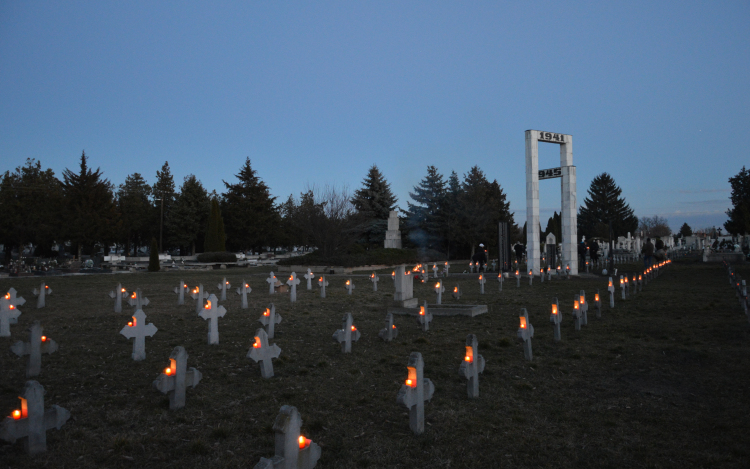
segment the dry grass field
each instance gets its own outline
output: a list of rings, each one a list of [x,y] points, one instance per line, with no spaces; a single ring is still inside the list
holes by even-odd
[[[303,434],[322,446],[321,468],[602,467],[749,467],[750,459],[750,328],[721,265],[704,265],[689,259],[677,261],[633,298],[608,306],[605,278],[523,282],[518,290],[512,278],[500,293],[494,277],[481,296],[476,276],[454,276],[445,285],[461,284],[464,294],[459,303],[488,305],[490,313],[475,317],[436,317],[428,333],[421,332],[413,317],[396,316],[399,338],[388,344],[377,338],[394,291],[389,271],[383,275],[376,293],[365,276],[354,276],[355,294],[347,296],[343,276],[330,276],[326,299],[300,285],[297,304],[290,304],[288,294],[268,295],[267,269],[55,277],[45,279],[54,291],[45,308],[37,311],[32,291],[41,278],[1,279],[0,291],[14,286],[27,301],[11,338],[0,338],[0,414],[11,415],[25,382],[25,361],[10,352],[12,342],[28,339],[26,330],[36,318],[61,348],[54,355],[43,355],[40,382],[46,390],[45,405],[59,404],[73,414],[63,429],[48,431],[48,452],[32,459],[24,455],[22,443],[0,445],[0,467],[26,468],[149,467],[168,468],[253,467],[261,456],[273,456],[273,422],[282,404],[296,405],[303,420]],[[116,315],[108,294],[120,281],[130,291],[140,288],[151,303],[143,310],[159,330],[146,344],[147,359],[137,363],[131,359],[132,343],[118,333],[129,320],[131,307]],[[396,403],[396,395],[405,378],[408,358],[411,351],[423,353],[426,375],[436,386],[433,400],[426,405],[426,432],[416,437],[409,430],[407,410]],[[220,345],[207,346],[207,323],[195,314],[192,300],[179,307],[172,289],[183,279],[191,286],[201,283],[214,293],[225,275],[232,285],[225,318],[219,320]],[[186,408],[169,412],[167,397],[151,386],[177,345],[187,348],[189,365],[203,372],[203,381],[188,392]],[[258,365],[246,357],[263,310],[272,301],[283,318],[274,341],[282,350],[273,379],[261,379]],[[476,333],[487,366],[480,379],[480,398],[468,400],[465,380],[457,375],[468,333]],[[576,333],[570,313],[574,294],[584,289],[590,301],[598,288],[604,301],[601,320],[590,310],[588,326]],[[362,337],[345,356],[332,337],[345,312],[351,312]],[[535,330],[533,362],[526,362],[516,335],[520,308],[527,308]],[[561,343],[554,343],[549,304],[557,296],[564,316]],[[242,310],[234,289],[244,278],[252,287],[249,310]],[[415,284],[415,296],[434,303],[433,280],[427,285]],[[621,272],[636,272],[638,265],[619,266]],[[750,267],[738,267],[738,273],[750,279]],[[444,303],[456,302],[445,293]]]

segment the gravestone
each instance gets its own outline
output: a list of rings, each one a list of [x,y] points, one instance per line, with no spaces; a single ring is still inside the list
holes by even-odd
[[[39,376],[41,369],[41,355],[44,353],[51,354],[58,350],[58,346],[55,341],[42,335],[43,329],[38,321],[35,321],[29,329],[29,342],[18,341],[11,347],[11,351],[20,357],[28,354],[29,358],[27,365],[26,378]]]
[[[189,386],[195,388],[202,378],[202,373],[193,367],[187,370],[187,363],[188,355],[182,346],[177,346],[170,355],[170,366],[161,373],[157,379],[153,381],[153,386],[158,390],[168,395],[170,403],[170,410],[176,410],[185,407],[186,389]]]
[[[530,324],[526,308],[521,308],[520,325],[516,336],[523,341],[524,356],[526,360],[531,361],[533,357],[532,352],[532,345],[531,340],[534,335],[534,330],[533,325]]]
[[[409,357],[407,368],[408,372],[406,382],[401,387],[397,395],[397,403],[404,405],[409,411],[409,422],[410,428],[414,434],[419,435],[424,433],[424,400],[430,401],[434,393],[434,385],[431,380],[423,376],[424,363],[420,352],[412,352]]]
[[[529,270],[528,274],[529,280],[529,286],[532,286],[534,274],[533,275],[533,270]]]
[[[384,247],[387,248],[397,249],[401,249],[402,247],[401,233],[399,229],[398,211],[390,211],[388,221],[388,229],[385,234]]]
[[[432,314],[428,310],[427,302],[425,301],[423,306],[420,306],[420,310],[417,316],[417,322],[420,326],[423,332],[427,332],[429,329],[429,325],[431,321],[432,323],[433,318]]]
[[[642,274],[638,274],[638,291],[641,292],[642,292],[643,282],[643,276]]]
[[[110,298],[115,299],[114,312],[118,313],[122,312],[122,299],[128,297],[127,290],[120,285],[122,284],[118,284],[116,289],[109,293]]]
[[[579,303],[578,297],[574,295],[574,302],[573,315],[575,330],[580,332],[581,328],[582,318],[582,314]]]
[[[557,261],[557,249],[556,251],[557,243],[556,237],[553,233],[549,233],[546,237],[545,242],[546,257],[548,265],[556,265]]]
[[[345,287],[348,293],[348,295],[352,295],[352,291],[355,287],[353,283],[351,278],[348,278],[345,283]]]
[[[423,265],[420,265],[420,273],[421,283],[426,283],[427,277],[426,271]]]
[[[220,291],[220,301],[226,301],[227,297],[226,298],[226,293],[227,289],[231,287],[230,283],[225,279],[227,278],[223,278],[222,282],[217,285],[217,289],[218,287]]]
[[[199,314],[200,317],[208,321],[208,344],[211,345],[219,344],[218,321],[218,317],[223,317],[226,313],[226,309],[218,304],[218,300],[214,294],[211,294],[208,299],[206,304]]]
[[[449,272],[450,266],[448,262],[445,262],[444,267],[444,277],[448,277],[449,276]]]
[[[269,278],[266,279],[266,281],[269,285],[269,294],[274,294],[275,290],[275,286],[277,281],[276,276],[275,276],[273,271],[271,271],[269,275]]]
[[[394,325],[393,313],[387,313],[386,318],[386,324],[384,329],[379,332],[379,337],[385,341],[390,342],[398,336],[398,328]]]
[[[413,275],[411,271],[407,271],[404,265],[400,265],[396,270],[395,275],[395,287],[394,300],[401,308],[416,308],[418,304],[418,299],[413,297]]]
[[[54,428],[58,430],[66,423],[70,416],[70,411],[56,405],[44,410],[44,388],[36,381],[31,380],[26,382],[22,395],[19,399],[21,400],[21,409],[13,411],[12,416],[4,418],[0,426],[0,439],[12,444],[21,438],[24,442],[25,449],[28,455],[33,456],[46,452],[46,431]]]
[[[520,280],[521,276],[520,275],[520,271],[518,270],[515,271],[515,276],[517,280],[517,288],[520,288]]]
[[[357,329],[353,324],[353,319],[351,313],[346,313],[343,319],[342,329],[337,330],[333,335],[333,339],[341,344],[342,353],[351,353],[351,345],[352,341],[358,341],[361,335]]]
[[[579,297],[579,307],[581,311],[582,316],[581,325],[587,325],[587,321],[588,303],[585,297],[585,291],[581,289]]]
[[[544,268],[541,268],[540,271],[540,277],[541,283],[544,283],[544,279],[545,277],[544,272]]]
[[[241,309],[247,309],[248,307],[247,296],[252,290],[248,283],[247,284],[243,278],[242,282],[241,287],[236,290],[237,294],[241,296]]]
[[[148,298],[143,295],[140,289],[138,289],[134,292],[132,292],[128,299],[128,304],[136,310],[142,309],[150,303]]]
[[[379,276],[374,272],[373,272],[370,277],[370,279],[373,285],[373,292],[377,292],[377,285],[379,280]]]
[[[485,278],[484,274],[480,274],[478,279],[480,286],[480,294],[484,294],[484,286],[486,282],[486,278]]]
[[[436,264],[433,264],[432,270],[433,272],[433,278],[437,279],[438,277],[438,270],[439,270]]]
[[[247,354],[247,358],[252,358],[256,363],[260,362],[260,366],[261,376],[264,378],[270,378],[274,376],[272,361],[273,358],[278,358],[282,350],[275,344],[269,346],[268,341],[269,337],[263,328],[259,328],[256,332],[253,345]]]
[[[502,292],[503,290],[504,276],[503,272],[500,272],[498,275],[497,279],[499,283],[499,292]]]
[[[469,267],[469,272],[473,274],[474,272],[474,263],[472,262],[470,262]]]
[[[454,299],[459,300],[461,296],[461,292],[460,287],[459,285],[456,285],[453,290],[452,295]]]
[[[261,457],[260,461],[255,465],[253,469],[310,469],[314,468],[321,455],[321,449],[319,445],[300,435],[302,420],[296,408],[288,405],[283,405],[274,423],[273,428],[275,435],[275,454],[271,459]]]
[[[318,281],[318,285],[320,289],[320,298],[326,298],[326,289],[325,291],[326,285],[327,287],[329,283],[325,280],[325,276],[321,276]]]
[[[598,288],[597,291],[595,295],[595,299],[594,301],[596,309],[596,316],[597,318],[601,318],[601,301],[599,293],[599,292]]]
[[[626,299],[626,287],[625,282],[622,275],[621,274],[620,279],[621,295],[621,299],[624,300]]]
[[[549,265],[547,268],[547,280],[550,281],[552,280],[552,270],[553,270]]]
[[[296,277],[296,272],[292,272],[289,279],[285,282],[290,288],[290,300],[293,304],[297,299],[296,294],[297,284],[298,286],[301,280]]]
[[[185,293],[189,293],[189,288],[181,279],[179,287],[174,287],[174,291],[178,296],[178,300],[177,304],[180,305],[184,305],[184,301]]]
[[[199,284],[199,286],[194,288],[191,293],[191,297],[195,300],[195,310],[196,314],[200,314],[203,309],[203,300],[209,297],[208,293],[205,291],[202,284]]]
[[[614,298],[615,288],[613,282],[612,277],[609,277],[608,285],[608,289],[610,300],[610,306],[611,310],[615,306],[614,302]]]
[[[553,324],[554,338],[555,343],[561,341],[561,336],[560,325],[562,321],[562,315],[559,310],[559,304],[557,298],[554,299],[556,300],[552,303],[550,320]]]
[[[12,324],[16,324],[18,318],[22,313],[16,306],[25,304],[25,299],[22,297],[17,297],[17,291],[13,288],[11,288],[0,300],[0,337],[10,337],[11,335],[9,326]]]
[[[435,285],[434,290],[437,296],[437,299],[436,304],[441,306],[442,294],[445,290],[444,286],[443,285],[439,280]]]
[[[132,321],[127,324],[119,333],[128,339],[134,338],[133,351],[131,356],[134,361],[140,361],[146,359],[145,344],[145,336],[152,337],[159,330],[151,323],[146,325],[146,315],[140,308],[132,315]]]
[[[311,290],[312,286],[311,282],[314,277],[315,279],[315,275],[312,272],[308,267],[307,272],[304,276],[304,277],[307,281],[307,290]]]
[[[34,288],[33,294],[38,297],[37,302],[37,309],[42,308],[46,306],[45,300],[46,296],[52,294],[52,290],[43,282],[42,282],[39,289]]]
[[[273,339],[275,334],[275,325],[280,323],[282,319],[281,315],[277,314],[275,311],[275,306],[272,302],[262,314],[262,315],[258,320],[261,324],[265,326],[267,335],[268,338]]]
[[[478,340],[474,334],[468,334],[466,341],[464,361],[461,363],[458,375],[468,379],[467,388],[468,398],[479,398],[479,374],[482,373],[485,367],[485,361],[483,357],[478,354]]]

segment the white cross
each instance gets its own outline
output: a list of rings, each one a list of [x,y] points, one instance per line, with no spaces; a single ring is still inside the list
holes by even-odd
[[[133,307],[137,310],[142,308],[150,303],[149,299],[144,296],[143,295],[140,289],[135,290],[137,291],[131,294],[128,300],[128,304]]]
[[[127,324],[119,333],[128,339],[134,338],[133,351],[131,356],[134,361],[140,361],[146,359],[145,344],[145,336],[152,337],[158,330],[152,323],[146,324],[146,315],[140,308],[132,315],[132,321]]]
[[[449,270],[450,266],[448,262],[445,262],[444,267],[444,276],[447,277],[449,276]]]
[[[520,288],[520,271],[517,269],[515,272],[515,276],[517,280],[517,288]]]
[[[373,272],[370,277],[370,279],[373,285],[373,291],[376,292],[377,292],[377,285],[379,280],[379,276],[374,272]]]
[[[307,281],[307,290],[311,290],[312,286],[311,282],[314,277],[315,279],[315,276],[313,272],[308,267],[307,272],[304,276],[304,277]]]
[[[437,295],[437,299],[436,304],[441,306],[442,294],[445,290],[444,284],[439,281],[434,285],[434,290]]]
[[[274,274],[274,272],[270,272],[269,278],[266,279],[266,281],[269,285],[269,294],[274,294],[275,290],[275,285],[277,280]]]
[[[472,262],[471,261],[469,265],[470,269],[470,273],[474,274],[474,263]]]
[[[209,321],[208,326],[208,345],[219,344],[218,321],[218,317],[223,317],[226,313],[226,309],[218,304],[218,300],[214,294],[211,294],[206,304],[199,314],[200,317]]]
[[[290,278],[285,283],[290,286],[290,299],[292,303],[296,302],[296,291],[297,287],[300,283],[300,279],[297,278],[295,272],[292,272]]]
[[[223,278],[222,282],[217,285],[217,289],[218,287],[221,292],[220,299],[222,301],[226,301],[226,289],[231,288],[231,284],[225,279],[227,278]]]
[[[532,352],[532,346],[531,339],[534,335],[534,329],[529,320],[526,308],[521,308],[520,325],[517,334],[518,338],[522,340],[524,344],[524,353],[525,359],[530,361],[533,357]]]
[[[178,296],[178,305],[183,305],[184,303],[184,297],[186,292],[190,293],[189,292],[189,288],[181,279],[179,287],[174,287],[174,291]]]
[[[597,290],[594,298],[594,303],[597,310],[596,315],[597,318],[601,318],[601,301],[600,296],[598,288]]]
[[[417,322],[421,327],[423,332],[427,332],[429,329],[429,324],[433,319],[432,315],[429,311],[427,306],[427,302],[425,301],[423,306],[420,306],[420,310],[417,316]]]
[[[578,298],[575,294],[574,296],[574,301],[573,314],[575,330],[580,332],[581,328],[582,318],[582,314]]]
[[[438,278],[438,268],[436,264],[433,264],[432,271],[433,269],[433,276],[434,278]]]
[[[379,337],[385,341],[390,342],[398,336],[398,328],[395,326],[392,313],[387,313],[386,318],[386,324],[384,329],[379,332]]]
[[[579,308],[582,314],[582,318],[581,325],[587,325],[588,302],[586,300],[585,291],[581,289],[579,297]]]
[[[268,341],[269,337],[263,328],[259,328],[256,332],[253,345],[246,356],[256,362],[260,362],[260,366],[261,376],[264,378],[270,378],[274,376],[272,361],[273,358],[278,358],[282,350],[275,344],[269,346]]]
[[[247,294],[251,292],[252,290],[248,283],[243,279],[241,287],[236,289],[237,294],[241,296],[241,309],[247,309],[248,307],[247,298]]]
[[[486,279],[484,275],[480,273],[479,278],[480,290],[480,294],[484,294],[484,286],[486,282]]]
[[[326,298],[326,292],[325,287],[328,286],[328,282],[325,280],[325,276],[321,276],[318,281],[318,285],[320,288],[320,298]]]
[[[177,346],[170,355],[170,366],[161,373],[157,379],[153,381],[153,386],[158,390],[168,395],[170,402],[170,410],[182,409],[185,405],[186,391],[187,385],[194,388],[199,383],[202,377],[202,373],[193,367],[187,370],[187,361],[188,355],[182,346]]]
[[[533,275],[533,270],[529,270],[528,274],[529,278],[529,285],[531,286],[533,282],[534,274]]]
[[[557,297],[555,300],[552,304],[551,309],[550,322],[554,323],[553,324],[554,336],[554,341],[560,341],[561,339],[560,325],[562,321],[562,315],[559,309],[559,304]]]
[[[0,300],[0,337],[10,337],[11,335],[9,325],[17,323],[17,318],[21,315],[21,311],[16,306],[25,304],[25,299],[22,297],[17,297],[17,291],[13,288],[10,289]]]
[[[128,297],[127,290],[118,283],[117,288],[109,293],[110,298],[115,299],[114,312],[118,313],[122,312],[122,299]]]
[[[358,341],[361,334],[353,324],[353,319],[351,313],[346,313],[343,319],[342,329],[337,330],[333,335],[334,340],[341,343],[342,351],[344,353],[351,353],[351,345],[352,341]]]
[[[38,297],[37,304],[37,309],[45,307],[45,299],[46,295],[52,295],[52,289],[43,282],[42,282],[39,289],[34,288],[33,294]]]
[[[300,430],[302,423],[299,413],[294,406],[283,405],[273,427],[275,434],[275,455],[270,459],[261,457],[260,461],[255,465],[253,469],[310,469],[314,468],[321,455],[321,447],[311,440],[300,435]]]
[[[267,337],[273,339],[275,334],[275,324],[279,324],[282,320],[281,315],[275,313],[275,307],[273,303],[271,303],[268,308],[264,311],[258,321],[262,323],[266,328]]]
[[[41,369],[41,353],[51,354],[58,350],[58,346],[55,341],[42,335],[43,329],[38,321],[35,321],[29,329],[30,334],[29,342],[17,341],[11,348],[12,352],[21,357],[25,355],[29,355],[29,360],[27,366],[26,376],[29,377],[39,376]]]
[[[348,278],[345,284],[345,288],[347,289],[348,295],[352,295],[352,291],[355,287],[351,279],[352,278]]]
[[[474,334],[468,334],[466,341],[466,345],[465,349],[466,353],[459,369],[459,375],[468,379],[467,388],[468,398],[479,398],[479,373],[482,373],[485,367],[485,361],[483,357],[478,354],[478,340]]]
[[[540,275],[541,283],[544,283],[544,279],[545,277],[544,272],[544,268],[540,268]]]
[[[452,294],[453,298],[458,299],[456,300],[460,299],[461,295],[461,290],[459,285],[456,285],[453,290]]]
[[[409,357],[407,369],[408,373],[406,382],[401,387],[397,396],[397,402],[403,405],[409,409],[409,419],[410,427],[414,434],[419,435],[424,432],[424,401],[432,398],[434,391],[434,384],[427,378],[423,377],[424,363],[420,352],[412,352]]]
[[[203,300],[208,298],[208,293],[204,291],[202,283],[198,285],[200,286],[194,288],[191,292],[191,296],[195,301],[195,310],[196,314],[200,314],[203,308]]]
[[[21,409],[14,411],[12,416],[4,418],[0,426],[0,437],[11,444],[20,439],[25,439],[25,446],[28,454],[32,456],[46,452],[46,431],[55,428],[59,430],[69,419],[71,413],[67,410],[54,404],[50,409],[44,410],[44,388],[36,381],[31,380],[26,382],[21,399]]]
[[[621,295],[621,299],[624,300],[626,299],[626,285],[622,275],[621,274],[620,279]]]
[[[499,291],[502,292],[504,280],[504,277],[502,272],[501,271],[498,275],[497,279],[499,283]]]

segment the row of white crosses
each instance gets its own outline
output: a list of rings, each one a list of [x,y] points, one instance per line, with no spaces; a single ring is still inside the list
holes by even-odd
[[[724,261],[723,262],[728,274],[728,279],[730,284],[735,290],[736,295],[742,308],[748,319],[750,322],[750,315],[749,310],[746,280],[742,279],[740,275],[735,273],[731,265]]]

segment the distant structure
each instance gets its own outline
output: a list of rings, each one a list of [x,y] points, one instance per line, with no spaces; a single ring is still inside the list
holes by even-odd
[[[390,211],[388,221],[388,228],[385,235],[384,247],[387,248],[401,249],[402,247],[401,233],[399,229],[398,211]]]

